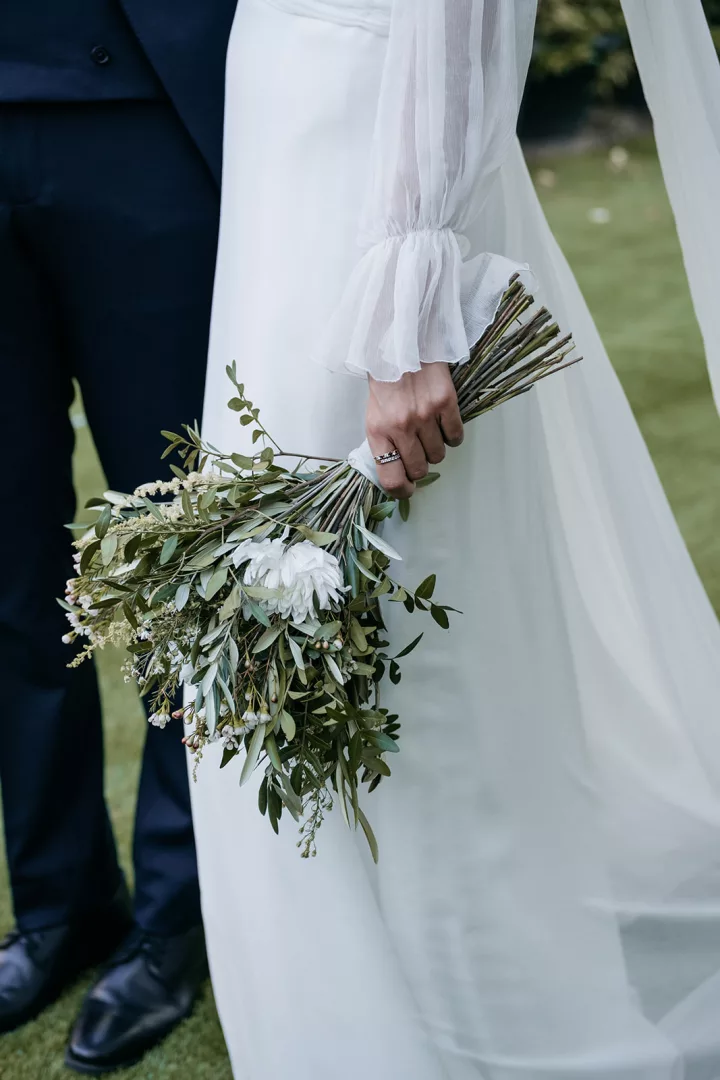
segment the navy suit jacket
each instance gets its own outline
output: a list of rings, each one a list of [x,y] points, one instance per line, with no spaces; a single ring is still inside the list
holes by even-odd
[[[225,67],[227,46],[237,0],[119,0],[146,54],[188,130],[219,184],[221,179],[224,105]]]

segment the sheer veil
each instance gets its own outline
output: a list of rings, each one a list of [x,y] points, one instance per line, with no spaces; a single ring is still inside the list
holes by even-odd
[[[659,154],[676,221],[697,316],[703,334],[715,400],[720,408],[720,307],[717,296],[717,253],[720,249],[720,65],[700,0],[621,0],[648,104],[652,113]]]

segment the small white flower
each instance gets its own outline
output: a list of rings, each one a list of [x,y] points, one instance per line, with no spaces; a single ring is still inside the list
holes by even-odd
[[[243,729],[232,725],[228,725],[222,729],[221,734],[224,749],[239,749],[243,738]]]
[[[248,729],[252,730],[257,727],[259,718],[255,712],[248,710],[242,714],[242,720]]]
[[[156,713],[152,713],[148,718],[149,723],[162,729],[166,727],[170,720],[169,712],[158,712]]]

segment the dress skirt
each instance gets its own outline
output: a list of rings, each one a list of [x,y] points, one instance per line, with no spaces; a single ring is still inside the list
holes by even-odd
[[[322,825],[317,859],[300,859],[296,824],[283,817],[278,838],[259,814],[252,784],[240,790],[235,766],[219,771],[219,747],[206,751],[192,790],[203,906],[215,994],[236,1080],[706,1080],[720,1078],[720,633],[625,399],[578,289],[542,215],[518,146],[513,149],[470,236],[471,254],[489,250],[532,265],[541,297],[574,333],[585,362],[468,427],[463,447],[449,453],[438,482],[414,497],[409,522],[391,519],[384,534],[404,556],[398,575],[412,586],[436,572],[438,599],[460,609],[449,630],[388,604],[389,633],[400,648],[424,628],[423,644],[404,662],[402,683],[386,688],[384,701],[404,722],[392,776],[363,803],[380,843],[379,865],[335,809]],[[362,442],[366,387],[360,379],[327,371],[309,358],[359,256],[356,240],[387,40],[387,5],[306,0],[240,0],[228,58],[224,188],[204,432],[216,446],[244,451],[249,441],[226,404],[232,392],[224,369],[233,359],[273,438],[291,453],[340,457]]]

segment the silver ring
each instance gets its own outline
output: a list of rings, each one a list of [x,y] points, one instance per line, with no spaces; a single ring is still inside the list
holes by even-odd
[[[384,465],[394,463],[401,460],[401,455],[396,449],[379,455],[375,455],[375,461],[379,464]]]

